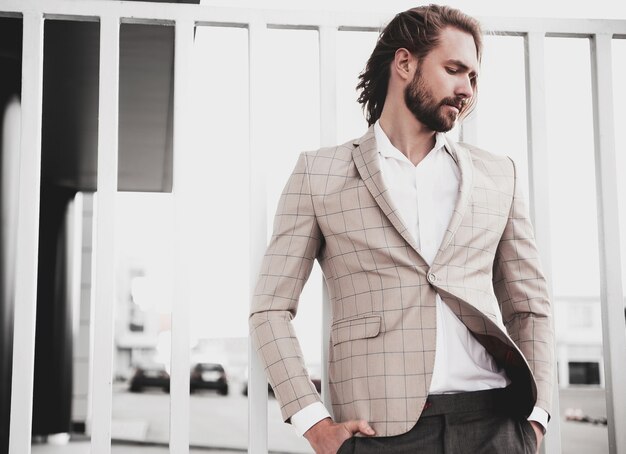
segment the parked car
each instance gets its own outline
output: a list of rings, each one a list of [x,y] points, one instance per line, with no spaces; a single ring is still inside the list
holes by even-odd
[[[130,385],[129,390],[132,392],[141,392],[146,388],[161,388],[164,392],[169,392],[170,386],[170,377],[163,364],[150,364],[137,367],[133,376],[130,381]]]
[[[219,395],[228,395],[229,389],[227,377],[224,369],[221,364],[213,363],[198,363],[191,369],[190,384],[190,392],[192,393],[199,389],[203,389],[216,390]]]

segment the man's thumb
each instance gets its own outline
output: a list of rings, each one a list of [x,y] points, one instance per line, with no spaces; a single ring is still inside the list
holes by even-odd
[[[344,423],[346,428],[350,431],[351,435],[359,432],[365,435],[371,436],[376,434],[375,432],[368,423],[367,421],[363,420],[351,420]]]

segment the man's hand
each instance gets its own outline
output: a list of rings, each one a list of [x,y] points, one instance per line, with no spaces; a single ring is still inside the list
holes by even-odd
[[[530,423],[535,433],[537,441],[537,451],[535,452],[539,453],[539,449],[541,445],[544,436],[543,433],[543,429],[541,425],[537,422],[533,420],[529,420]]]
[[[352,437],[356,432],[368,436],[376,435],[374,431],[365,420],[353,420],[340,423],[336,423],[330,418],[326,418],[313,425],[310,429],[303,434],[313,448],[316,454],[336,454],[343,442]]]

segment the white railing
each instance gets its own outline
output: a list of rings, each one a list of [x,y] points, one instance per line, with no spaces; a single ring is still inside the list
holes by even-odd
[[[359,13],[294,12],[210,7],[200,5],[82,0],[0,0],[0,15],[23,17],[22,119],[15,299],[14,343],[10,435],[10,454],[30,454],[36,306],[36,288],[41,140],[44,19],[99,20],[101,29],[98,137],[98,187],[96,213],[95,298],[92,400],[91,453],[110,453],[111,423],[113,324],[115,290],[114,259],[115,194],[117,189],[119,36],[120,23],[132,22],[176,25],[174,107],[174,195],[183,199],[187,184],[178,176],[185,167],[193,165],[188,144],[189,95],[187,91],[194,26],[211,25],[246,27],[249,32],[250,143],[251,187],[250,221],[251,293],[267,240],[264,161],[257,144],[262,134],[258,119],[262,117],[260,76],[266,49],[264,38],[267,27],[319,29],[321,104],[321,145],[330,145],[336,142],[336,36],[343,30],[376,31],[389,16]],[[531,206],[538,244],[546,271],[550,276],[550,209],[545,195],[548,191],[548,175],[544,67],[544,38],[548,36],[589,37],[592,49],[593,97],[599,240],[601,259],[601,290],[610,453],[626,454],[626,431],[616,429],[626,427],[626,362],[622,360],[626,345],[624,329],[618,215],[611,62],[611,39],[626,37],[626,21],[481,18],[484,30],[500,34],[524,36],[526,44],[528,141]],[[170,451],[174,454],[189,453],[189,334],[189,301],[183,297],[172,308],[172,341]],[[255,354],[250,354],[249,381],[249,453],[267,453],[267,398],[265,377]],[[546,452],[561,452],[558,405],[546,441]],[[185,233],[186,208],[178,203],[176,208],[178,238]],[[183,265],[178,265],[177,288],[185,288]],[[462,136],[472,137],[470,122]],[[328,333],[326,329],[322,351],[326,352]],[[328,304],[326,300],[323,319],[328,321]]]

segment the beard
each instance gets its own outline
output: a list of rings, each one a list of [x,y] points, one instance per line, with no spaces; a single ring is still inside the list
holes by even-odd
[[[439,102],[436,101],[432,93],[427,86],[420,69],[419,65],[413,79],[409,85],[405,87],[404,96],[406,106],[416,119],[432,131],[439,132],[446,132],[450,130],[454,127],[459,114],[445,108],[446,105],[458,106],[460,102],[459,98],[455,97],[444,98]]]

